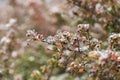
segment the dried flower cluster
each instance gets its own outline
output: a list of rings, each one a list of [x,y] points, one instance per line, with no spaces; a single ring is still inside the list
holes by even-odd
[[[29,30],[27,34],[27,35],[30,39],[28,40],[40,40],[43,42],[48,43],[48,47],[47,45],[48,50],[50,50],[54,52],[53,57],[48,61],[48,65],[46,66],[41,67],[41,73],[44,73],[45,77],[46,78],[40,77],[42,80],[46,79],[48,80],[52,74],[53,71],[56,67],[64,69],[64,71],[69,72],[73,77],[78,76],[82,74],[87,73],[89,76],[90,80],[118,80],[120,79],[119,74],[120,76],[120,52],[115,50],[117,49],[116,48],[119,44],[120,34],[111,34],[108,40],[108,47],[104,48],[102,48],[103,42],[95,38],[94,38],[90,35],[89,28],[90,28],[89,24],[79,24],[78,27],[75,32],[61,31],[60,30],[53,36],[49,36],[46,38],[41,37],[37,37],[38,35],[40,36],[42,34],[37,34],[34,30]]]

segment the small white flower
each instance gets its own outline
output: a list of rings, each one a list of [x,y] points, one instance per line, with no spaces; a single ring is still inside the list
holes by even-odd
[[[5,25],[5,26],[9,28],[10,27],[14,24],[15,24],[17,20],[12,18],[9,20],[9,23]]]
[[[58,6],[54,6],[50,8],[50,11],[53,13],[59,13],[60,12],[60,8]]]
[[[71,65],[74,65],[75,63],[76,62],[71,62],[70,66]]]
[[[119,61],[120,61],[120,56],[116,59]]]
[[[59,63],[62,63],[66,60],[62,57],[63,58],[59,59]]]
[[[70,32],[64,31],[63,34],[64,35],[69,37],[71,35]]]
[[[96,12],[98,13],[102,13],[103,11],[103,6],[99,3],[97,3],[95,7]]]
[[[72,68],[71,67],[67,67],[66,71],[70,71]]]
[[[47,43],[54,43],[55,41],[55,40],[53,36],[49,36],[46,40]]]
[[[60,40],[59,38],[60,42],[65,42],[66,40],[63,36]]]
[[[102,52],[99,51],[100,56],[100,60],[107,59],[109,55],[106,51],[100,51]]]
[[[79,24],[78,27],[78,31],[82,29],[87,30],[89,29],[89,24]]]
[[[52,45],[48,45],[47,48],[49,50],[54,50],[54,46]]]
[[[3,37],[0,41],[0,43],[10,43],[11,39],[10,41],[10,38],[6,37]]]
[[[70,55],[71,51],[67,50],[64,50],[64,52],[66,55]]]
[[[79,49],[82,51],[84,51],[89,49],[89,46],[84,46]]]
[[[17,51],[13,51],[11,55],[13,58],[16,58],[18,55]]]

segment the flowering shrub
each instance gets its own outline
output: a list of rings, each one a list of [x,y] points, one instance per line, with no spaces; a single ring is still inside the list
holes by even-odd
[[[39,71],[33,71],[32,75],[31,73],[32,77],[34,77],[38,76],[38,79],[47,80],[49,80],[55,68],[59,68],[63,70],[65,71],[63,72],[67,72],[73,77],[81,76],[83,74],[88,74],[86,75],[90,76],[85,79],[94,80],[118,80],[120,79],[119,74],[120,76],[120,53],[118,50],[118,48],[120,44],[120,34],[111,34],[108,39],[108,44],[107,44],[104,49],[104,42],[101,41],[97,39],[90,35],[90,28],[89,24],[79,24],[75,32],[61,31],[60,30],[53,36],[49,36],[46,38],[41,34],[39,34],[33,30],[28,30],[27,33],[28,38],[29,36],[28,43],[29,43],[32,41],[36,41],[44,42],[48,44],[47,47],[48,50],[53,51],[53,55],[51,59],[49,60],[48,61],[48,65],[43,66],[42,65],[40,73]],[[42,75],[44,76],[39,76]]]
[[[107,80],[105,79],[119,80],[119,50],[120,52],[119,43],[120,21],[119,16],[120,18],[120,0],[106,0],[108,1],[102,0],[0,0],[0,80],[42,80],[46,79],[53,80],[81,80],[96,79]],[[29,46],[26,46],[26,37],[25,35],[28,29],[27,36],[30,38],[27,40]],[[78,24],[80,24],[76,30],[74,30]],[[34,44],[30,42],[35,41]],[[28,30],[29,29],[35,29],[33,30]],[[90,23],[88,24],[85,23]]]

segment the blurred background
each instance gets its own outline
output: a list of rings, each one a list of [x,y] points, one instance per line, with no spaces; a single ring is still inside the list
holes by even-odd
[[[98,39],[106,41],[106,38],[112,33],[119,33],[120,31],[120,0],[0,0],[0,80],[35,80],[30,76],[32,72],[32,71],[41,69],[40,68],[40,66],[45,65],[47,60],[51,57],[52,53],[44,48],[43,44],[38,42],[32,42],[30,46],[26,46],[26,42],[27,38],[26,35],[26,31],[30,29],[34,29],[39,33],[46,35],[44,36],[50,35],[54,35],[58,29],[70,31],[76,30],[75,29],[78,24],[90,24],[90,30],[91,30],[90,34]],[[65,71],[56,73],[54,74],[58,76],[60,80],[64,80],[63,78],[69,75],[63,73]],[[53,80],[58,80],[58,79],[52,78],[50,79]],[[61,75],[63,76],[61,79]],[[85,79],[80,79],[83,80]]]

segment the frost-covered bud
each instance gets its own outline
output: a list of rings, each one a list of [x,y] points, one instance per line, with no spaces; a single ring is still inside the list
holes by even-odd
[[[38,70],[33,70],[31,76],[32,77],[34,77],[41,74],[40,73]]]
[[[94,38],[90,41],[93,43],[98,43],[98,39]]]
[[[37,40],[42,41],[44,39],[43,35],[39,34],[36,36]]]
[[[104,12],[103,6],[99,3],[97,3],[95,7],[96,14],[97,12],[98,14]]]
[[[72,67],[76,68],[78,65],[76,64]]]
[[[78,64],[78,67],[81,67],[82,65],[83,64]]]
[[[66,71],[71,71],[72,69],[72,67],[67,67]]]
[[[42,34],[37,34],[39,33],[35,32],[35,30],[27,30],[26,36],[30,38],[27,40],[27,45],[30,45],[30,42],[38,40],[39,41],[44,41],[44,38]]]
[[[117,56],[117,61],[120,62],[120,55],[118,58]]]
[[[90,26],[88,25],[90,24],[79,24],[78,27],[77,31],[78,30],[79,31],[83,30],[88,31]]]
[[[35,30],[27,30],[26,36],[29,37],[35,37],[36,35],[36,34]]]
[[[109,43],[110,43],[110,47],[113,49],[114,47],[114,49],[118,47],[120,47],[115,45],[120,45],[120,32],[119,34],[113,33],[115,34],[110,35],[108,39]]]
[[[10,43],[11,41],[11,39],[7,37],[3,37],[2,39],[1,37],[0,43]]]
[[[113,34],[109,36],[109,40],[111,43],[111,41],[119,38],[120,40],[120,33],[118,34],[113,33]]]
[[[59,61],[57,61],[61,64],[64,63],[65,59],[66,58],[61,57],[63,58],[59,59]]]
[[[88,56],[92,58],[97,58],[95,59],[99,58],[100,54],[99,55],[99,51],[90,51],[88,54]]]
[[[13,51],[11,55],[14,59],[15,58],[18,56],[18,52],[17,51]]]
[[[98,53],[100,54],[100,56],[99,60],[107,59],[109,57],[109,53],[105,52],[107,51],[102,51]]]
[[[73,40],[75,40],[79,37],[77,36],[79,35],[75,34],[74,33]]]
[[[8,28],[14,25],[17,21],[17,20],[12,18],[8,21],[10,22],[4,26]]]
[[[81,52],[82,51],[85,51],[89,49],[89,46],[83,46],[79,48]]]
[[[53,36],[48,36],[46,40],[47,43],[51,44],[55,42],[55,40]]]
[[[69,37],[71,36],[70,32],[66,31],[65,32],[64,30],[63,35]]]
[[[72,67],[77,67],[77,64],[75,62],[71,62],[70,65]]]
[[[71,51],[67,50],[62,51],[68,56],[71,54]]]
[[[54,46],[52,45],[48,45],[47,48],[49,50],[54,50]]]
[[[65,37],[62,37],[58,40],[61,42],[66,42],[66,41]]]

